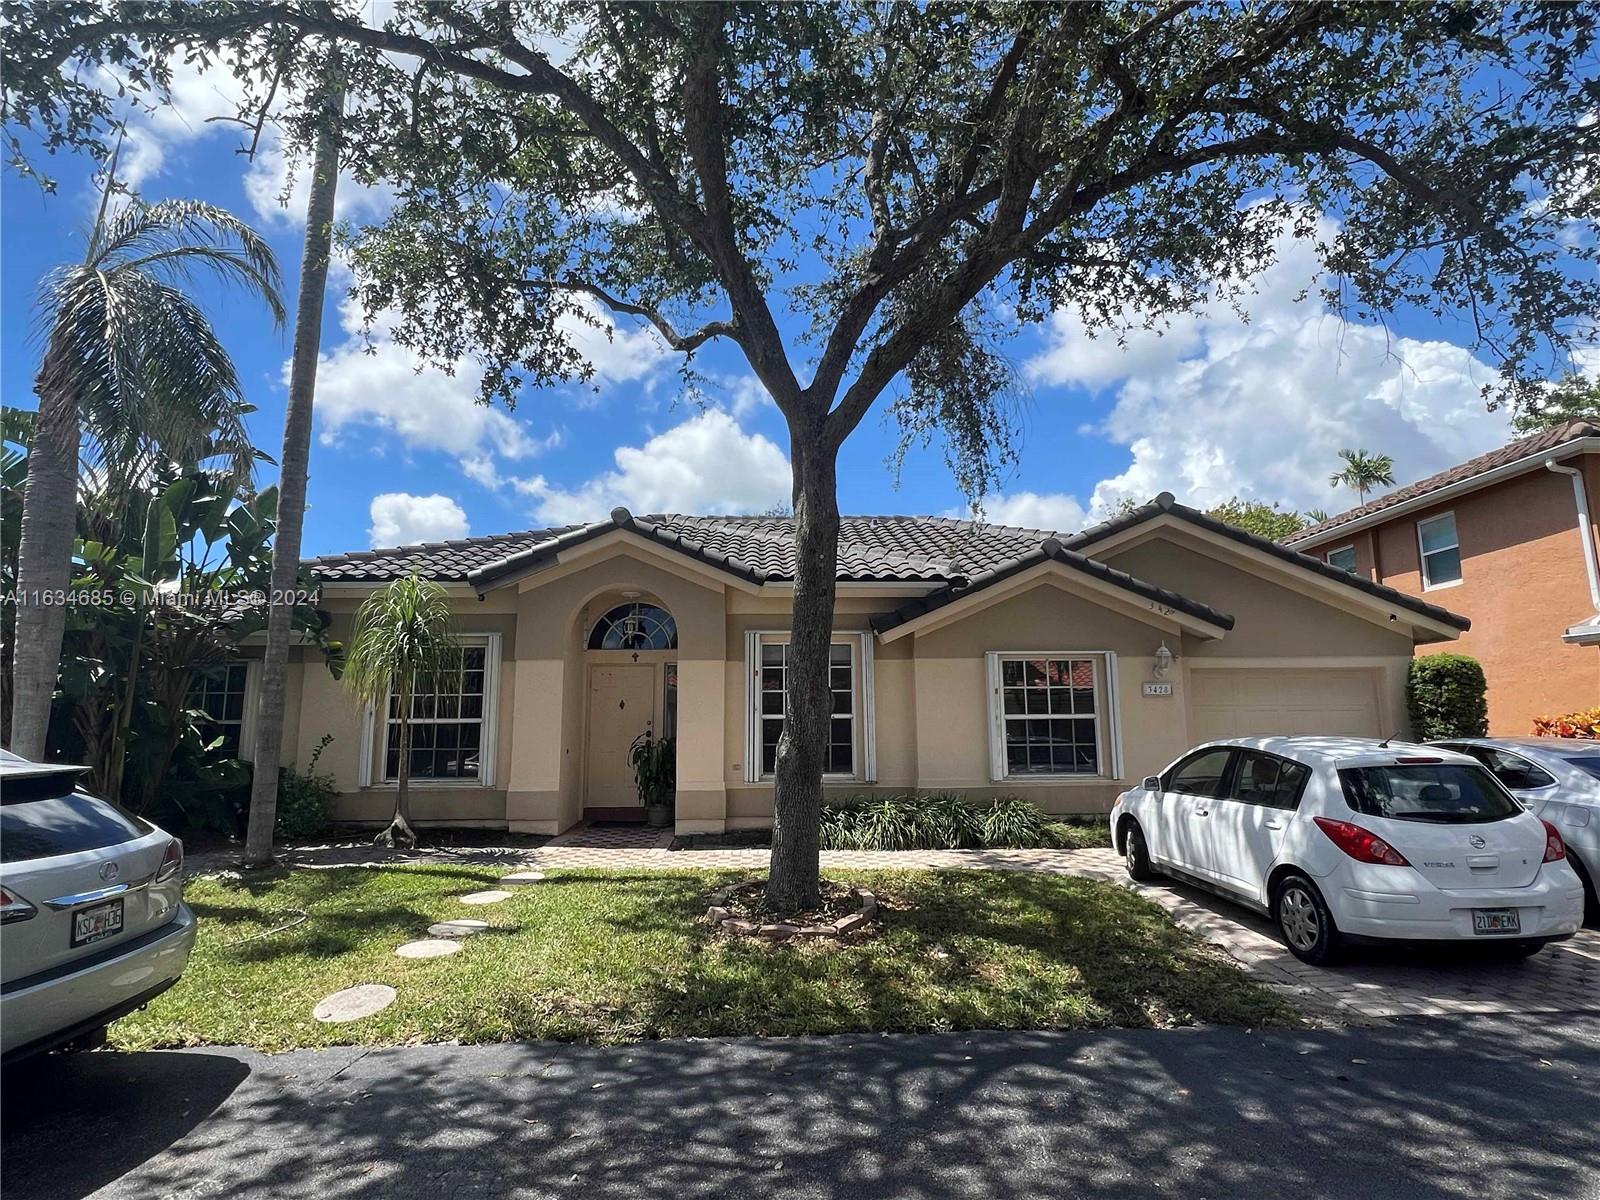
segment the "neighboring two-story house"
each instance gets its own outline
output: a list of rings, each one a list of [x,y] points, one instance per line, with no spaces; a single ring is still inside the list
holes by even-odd
[[[1449,647],[1418,646],[1418,655],[1447,649],[1479,659],[1487,677],[1490,733],[1498,735],[1526,735],[1536,715],[1567,712],[1600,704],[1600,569],[1597,565],[1595,516],[1600,513],[1600,422],[1578,420],[1534,434],[1358,506],[1286,539],[1286,545],[1371,581],[1430,601],[1471,618],[1471,628]]]

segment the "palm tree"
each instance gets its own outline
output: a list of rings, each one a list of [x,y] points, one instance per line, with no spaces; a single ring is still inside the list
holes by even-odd
[[[1362,449],[1341,449],[1338,456],[1347,464],[1344,469],[1330,475],[1330,486],[1344,486],[1357,491],[1361,503],[1365,503],[1367,491],[1379,486],[1392,486],[1395,482],[1392,457],[1385,455],[1373,455]]]
[[[384,734],[384,754],[388,753],[387,726],[390,719],[398,721],[395,810],[391,822],[375,841],[391,846],[414,847],[417,838],[409,819],[412,698],[419,681],[436,680],[462,670],[461,645],[446,591],[435,582],[411,574],[373,593],[359,608],[343,669],[343,680],[359,700],[379,711]]]
[[[28,465],[17,565],[17,606],[12,684],[12,749],[25,757],[42,759],[65,627],[65,608],[59,599],[68,587],[74,541],[81,449],[87,450],[88,466],[111,486],[132,487],[154,459],[197,460],[219,445],[234,478],[249,479],[254,457],[242,418],[249,409],[232,363],[203,312],[183,289],[203,276],[241,286],[263,300],[280,326],[284,319],[278,267],[270,248],[251,228],[222,208],[196,200],[171,200],[149,205],[133,198],[117,212],[109,212],[114,159],[83,262],[55,269],[43,281],[40,303],[47,345],[34,387],[40,401]]]
[[[343,92],[338,80],[338,57],[331,59],[329,83],[322,98],[322,119],[316,138],[302,254],[296,324],[281,459],[278,523],[272,561],[272,596],[278,600],[294,591],[299,574],[301,538],[308,481],[308,464],[315,388],[338,180]],[[271,864],[286,707],[291,605],[270,602],[258,705],[252,785],[243,865],[259,868]]]

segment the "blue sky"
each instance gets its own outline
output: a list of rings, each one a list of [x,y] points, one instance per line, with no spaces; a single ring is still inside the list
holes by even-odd
[[[1163,489],[1202,505],[1237,494],[1297,507],[1346,508],[1354,499],[1326,485],[1341,446],[1391,453],[1401,482],[1428,474],[1507,440],[1508,419],[1484,411],[1477,389],[1493,372],[1464,349],[1465,331],[1402,313],[1387,332],[1337,321],[1314,299],[1297,299],[1315,272],[1310,247],[1285,240],[1243,322],[1221,308],[1176,321],[1164,336],[1089,339],[1070,314],[1058,313],[1047,326],[1019,329],[1009,351],[1028,387],[1021,465],[986,509],[990,520],[1074,530],[1123,496],[1143,500]],[[624,323],[610,340],[589,329],[577,331],[596,370],[594,386],[526,391],[514,412],[476,406],[473,372],[416,374],[410,356],[375,329],[377,354],[366,354],[341,282],[328,295],[304,545],[308,555],[599,517],[620,502],[638,511],[758,511],[787,498],[787,441],[780,415],[760,395],[737,352],[712,346],[695,364],[712,382],[704,408],[684,398],[673,356],[641,328]],[[213,77],[179,79],[174,109],[136,122],[124,155],[125,172],[145,198],[199,197],[225,206],[263,230],[278,254],[292,304],[300,249],[304,193],[288,185],[282,154],[271,139],[253,165],[237,153],[238,126],[206,125],[203,117],[230,110]],[[0,187],[4,255],[0,265],[0,366],[5,405],[31,407],[39,347],[32,333],[32,302],[46,270],[80,255],[95,201],[89,161],[57,158],[42,164],[60,183],[54,196],[7,172]],[[843,451],[839,474],[841,510],[854,513],[960,513],[965,507],[937,445],[908,454],[898,489],[886,461],[898,438],[879,407]],[[281,439],[289,334],[239,293],[200,294],[259,411],[250,420],[256,443],[276,458]],[[387,196],[346,182],[341,190],[341,216],[357,222],[381,217]]]

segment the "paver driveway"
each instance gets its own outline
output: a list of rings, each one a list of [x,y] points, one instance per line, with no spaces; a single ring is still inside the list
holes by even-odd
[[[1311,1011],[1341,1022],[1368,1022],[1403,1016],[1496,1013],[1600,1012],[1600,930],[1587,929],[1523,962],[1490,958],[1479,947],[1360,949],[1339,969],[1312,968],[1293,958],[1265,918],[1204,891],[1170,881],[1138,886],[1128,879],[1119,856],[1107,849],[870,852],[823,851],[825,869],[987,869],[1081,876],[1126,885],[1164,907],[1176,922],[1221,948],[1265,983],[1284,989]],[[759,872],[767,867],[768,851],[757,847],[672,851],[664,831],[581,827],[536,848],[420,852],[418,861],[487,862],[543,869],[602,868],[626,870],[730,868]],[[334,848],[297,856],[308,867],[387,860],[387,852],[375,855],[364,848]],[[204,870],[208,864],[191,862],[191,869]]]

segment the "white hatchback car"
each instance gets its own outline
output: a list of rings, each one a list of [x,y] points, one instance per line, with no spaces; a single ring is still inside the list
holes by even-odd
[[[1600,925],[1600,780],[1600,740],[1528,737],[1457,739],[1432,743],[1464,753],[1483,763],[1526,807],[1558,828],[1568,849],[1568,861],[1584,883],[1586,900],[1585,922]]]
[[[6,1063],[67,1043],[96,1044],[110,1022],[141,1007],[180,979],[195,940],[196,918],[182,900],[182,844],[153,824],[74,789],[83,768],[36,764],[0,750],[0,1055]]]
[[[1525,810],[1482,764],[1462,754],[1434,747],[1342,737],[1237,738],[1201,745],[1117,799],[1110,816],[1113,842],[1135,880],[1163,873],[1184,877],[1272,915],[1294,955],[1312,964],[1331,964],[1349,939],[1495,941],[1521,956],[1573,934],[1581,924],[1584,894],[1556,827]]]

